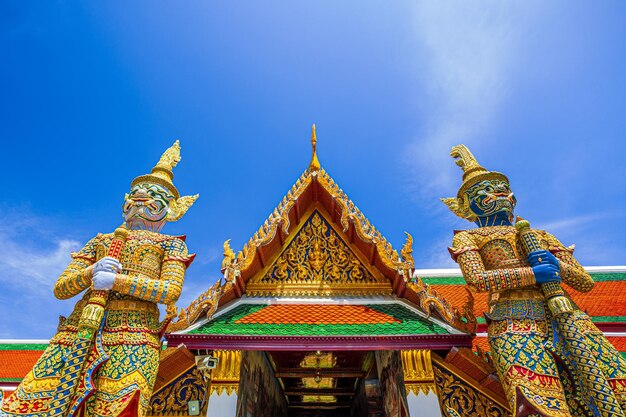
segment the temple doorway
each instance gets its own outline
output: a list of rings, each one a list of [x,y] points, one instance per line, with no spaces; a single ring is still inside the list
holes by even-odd
[[[236,417],[282,417],[376,417],[393,416],[404,417],[409,415],[401,356],[399,351],[243,351],[242,356],[239,391]]]

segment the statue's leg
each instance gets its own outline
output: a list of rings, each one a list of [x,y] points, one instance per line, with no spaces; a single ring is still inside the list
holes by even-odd
[[[545,319],[513,318],[505,318],[501,320],[492,320],[488,327],[490,345],[495,364],[515,417],[524,417],[528,415],[536,415],[548,417],[571,417],[564,390],[559,377],[557,366],[550,352],[546,347],[548,332],[548,326]]]
[[[103,346],[110,359],[99,370],[96,385],[96,393],[88,402],[86,412],[87,416],[111,417],[126,416],[145,416],[150,408],[150,401],[159,366],[160,344],[158,337],[158,316],[154,317],[148,312],[140,311],[110,311],[107,318],[107,325],[103,334]]]
[[[562,385],[566,394],[567,401],[571,414],[576,417],[593,417],[594,415],[585,402],[581,400],[579,393],[579,388],[572,377],[567,370],[563,363],[557,361],[557,365]]]
[[[154,371],[154,377],[149,380],[145,376],[152,375],[151,368],[158,369],[159,357],[158,350],[144,346],[118,345],[109,350],[110,359],[100,370],[96,384],[96,392],[87,403],[86,416],[116,417],[128,415],[129,410],[134,409],[136,413],[131,415],[145,416],[148,410],[156,373]]]
[[[597,352],[596,363],[606,378],[622,409],[626,413],[626,360],[605,337],[602,332],[592,322],[588,315],[583,312],[577,311],[575,315],[576,325],[585,337],[586,343],[592,352]]]

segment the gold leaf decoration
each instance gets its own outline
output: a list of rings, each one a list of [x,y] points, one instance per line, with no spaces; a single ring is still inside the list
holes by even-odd
[[[502,417],[511,417],[511,413],[506,406],[495,401],[475,387],[458,376],[445,367],[434,361],[433,366],[437,394],[442,412],[442,416],[446,417],[469,416]]]
[[[404,381],[407,392],[413,392],[416,396],[421,392],[427,395],[430,391],[435,392],[434,376],[430,354],[430,350],[406,350],[401,352],[402,361],[404,373]]]
[[[252,294],[261,294],[293,292],[313,294],[357,291],[363,293],[372,291],[386,293],[391,290],[389,281],[373,268],[367,268],[350,247],[333,228],[320,212],[315,210],[294,237],[286,246],[273,264],[259,275],[251,280],[246,291]]]
[[[195,400],[200,402],[201,415],[206,414],[206,409],[208,402],[208,397],[206,394],[206,389],[207,385],[206,376],[194,366],[162,389],[153,394],[151,401],[152,416],[188,416],[188,402]]]

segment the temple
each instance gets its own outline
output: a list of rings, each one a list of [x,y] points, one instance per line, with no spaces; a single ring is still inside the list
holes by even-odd
[[[241,250],[235,253],[226,241],[220,279],[188,306],[180,310],[168,327],[151,404],[153,416],[288,416],[292,417],[371,416],[510,416],[509,404],[490,358],[483,312],[487,310],[487,295],[469,293],[459,269],[417,270],[412,255],[412,237],[407,233],[406,243],[397,251],[382,235],[321,166],[316,151],[317,140],[313,126],[311,164]],[[589,267],[596,286],[591,292],[572,294],[574,300],[619,351],[626,356],[626,305],[614,301],[626,292],[626,267]],[[46,340],[0,342],[0,385],[5,395],[16,387],[48,345]]]

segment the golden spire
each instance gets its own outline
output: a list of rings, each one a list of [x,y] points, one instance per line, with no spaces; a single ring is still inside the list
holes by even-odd
[[[457,194],[457,198],[462,198],[466,190],[475,184],[483,180],[490,179],[495,179],[502,180],[509,184],[508,178],[504,174],[493,171],[489,171],[480,165],[468,148],[464,144],[453,146],[449,155],[454,158],[457,165],[463,169],[463,182]]]
[[[314,123],[312,126],[311,145],[312,143],[312,158],[309,167],[309,171],[314,172],[319,171],[321,167],[316,153],[316,146],[317,142],[316,133],[316,127]]]

